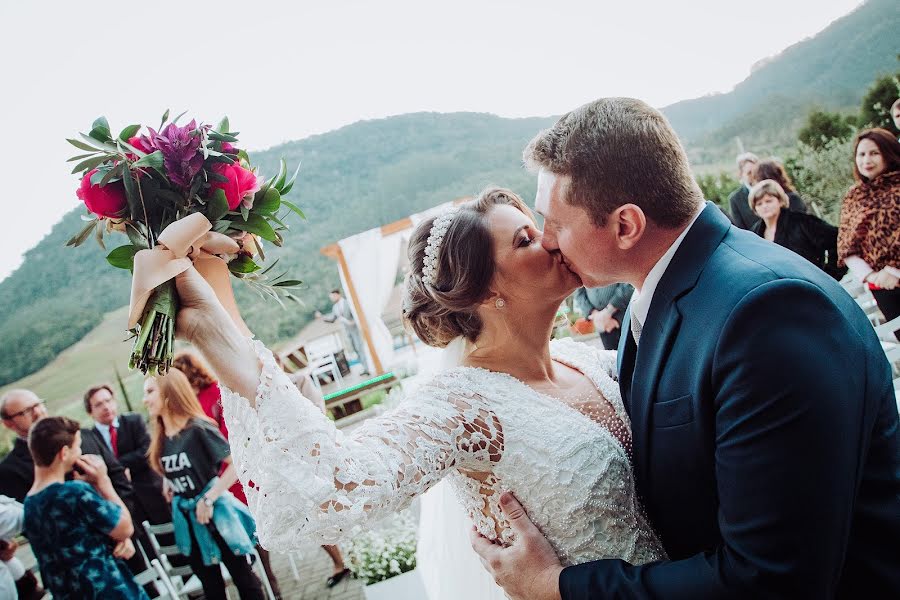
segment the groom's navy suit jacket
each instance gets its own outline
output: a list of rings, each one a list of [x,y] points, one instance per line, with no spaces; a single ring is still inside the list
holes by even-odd
[[[656,288],[638,346],[631,335],[623,335],[619,350],[620,384],[633,426],[634,468],[638,492],[670,559],[636,567],[620,560],[603,560],[564,569],[559,581],[563,600],[603,598],[873,598],[900,597],[900,432],[891,371],[870,322],[850,297],[826,274],[790,251],[732,226],[716,207],[708,204],[684,239]]]

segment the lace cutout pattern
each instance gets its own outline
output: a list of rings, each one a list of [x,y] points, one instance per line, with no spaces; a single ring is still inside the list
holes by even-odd
[[[642,514],[634,488],[629,455],[608,429],[507,375],[463,366],[441,373],[393,411],[345,435],[304,398],[276,366],[270,353],[257,341],[255,347],[263,366],[255,410],[241,397],[223,388],[223,404],[236,466],[265,547],[285,551],[311,542],[336,543],[355,529],[401,508],[442,478],[448,476],[459,498],[481,534],[506,544],[513,540],[512,530],[499,507],[499,494],[508,489],[515,494],[566,565],[604,558],[619,558],[638,564],[665,557],[662,547]],[[629,425],[615,380],[615,356],[569,341],[550,345],[553,357],[585,373],[613,406],[622,423]]]

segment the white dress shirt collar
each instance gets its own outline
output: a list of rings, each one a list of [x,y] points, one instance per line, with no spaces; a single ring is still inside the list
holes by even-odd
[[[632,316],[637,318],[642,327],[646,322],[654,293],[658,284],[662,278],[672,259],[689,231],[706,206],[704,202],[685,228],[668,249],[657,262],[647,275],[641,289],[635,288],[632,298],[631,305]]]
[[[112,447],[110,433],[110,426],[105,424],[100,423],[95,421],[95,426],[98,431],[101,435],[108,447],[112,450]],[[112,424],[116,429],[119,429],[119,420],[117,416],[113,421]]]

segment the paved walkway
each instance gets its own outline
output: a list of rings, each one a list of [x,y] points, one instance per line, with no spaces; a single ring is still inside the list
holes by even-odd
[[[343,580],[333,588],[329,589],[325,584],[326,580],[331,574],[333,565],[330,559],[323,549],[315,551],[308,551],[300,560],[296,562],[299,574],[299,580],[294,579],[287,556],[275,554],[271,555],[273,569],[277,575],[284,600],[363,600],[365,597],[362,583],[349,577]]]

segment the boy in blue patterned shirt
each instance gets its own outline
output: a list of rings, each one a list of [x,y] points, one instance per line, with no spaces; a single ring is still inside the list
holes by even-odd
[[[36,422],[29,432],[28,445],[35,464],[35,481],[24,502],[25,531],[39,564],[44,584],[56,600],[75,599],[98,599],[147,600],[147,595],[136,583],[123,560],[134,554],[135,549],[130,540],[133,530],[131,515],[109,481],[104,462],[99,457],[81,454],[80,425],[67,417],[46,417]],[[76,481],[65,481],[66,474],[74,469]]]

